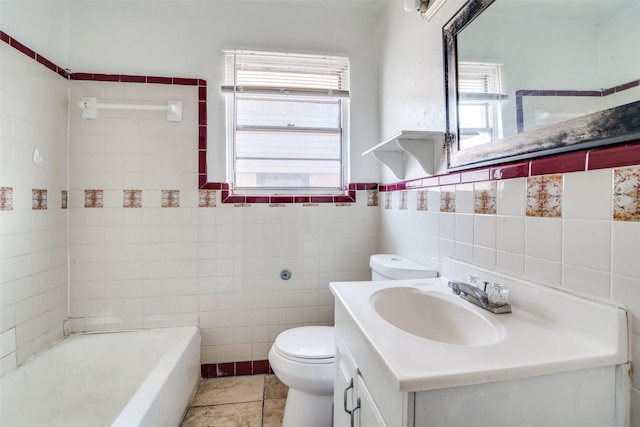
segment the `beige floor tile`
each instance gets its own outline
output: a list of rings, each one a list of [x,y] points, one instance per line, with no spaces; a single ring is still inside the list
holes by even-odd
[[[255,402],[228,404],[212,406],[207,406],[193,407],[189,408],[181,427],[261,427],[262,417],[262,401]]]
[[[281,382],[275,375],[267,375],[265,383],[265,399],[281,399],[287,397],[288,387]]]
[[[214,405],[232,403],[262,401],[263,397],[264,381],[264,375],[257,375],[255,376],[243,376],[207,379],[203,379],[200,384],[196,395],[191,406],[197,406]]]
[[[264,401],[263,416],[263,427],[282,427],[282,422],[283,418],[286,399],[271,399]]]

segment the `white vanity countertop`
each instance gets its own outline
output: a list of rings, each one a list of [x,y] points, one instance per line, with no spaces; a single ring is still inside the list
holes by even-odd
[[[514,379],[625,363],[629,360],[626,312],[618,307],[585,299],[563,292],[540,287],[510,284],[510,301],[514,312],[506,314],[494,314],[463,300],[451,292],[446,278],[414,280],[330,283],[330,288],[336,299],[347,311],[367,341],[372,351],[382,362],[392,383],[401,391],[419,391]],[[494,344],[468,346],[452,345],[421,338],[394,327],[375,312],[370,302],[372,294],[382,288],[399,287],[415,287],[422,291],[437,292],[462,303],[483,316],[497,320],[504,329],[504,337]],[[536,308],[535,304],[542,301],[545,306]]]

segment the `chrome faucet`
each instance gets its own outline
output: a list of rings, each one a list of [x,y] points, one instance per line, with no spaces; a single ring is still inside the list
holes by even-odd
[[[457,281],[449,281],[448,285],[456,295],[460,295],[460,297],[476,305],[493,313],[498,314],[509,313],[511,312],[511,308],[510,304],[496,305],[490,303],[486,291],[471,284]]]

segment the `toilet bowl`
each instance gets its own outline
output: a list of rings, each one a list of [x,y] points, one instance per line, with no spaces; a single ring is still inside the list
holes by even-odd
[[[303,326],[287,330],[279,334],[270,350],[268,357],[271,368],[280,381],[289,387],[285,408],[282,427],[332,427],[335,343],[334,328],[329,326]],[[395,254],[380,254],[371,256],[370,262],[373,280],[389,280],[437,277],[438,273],[435,271]]]
[[[329,326],[306,326],[286,330],[278,335],[268,355],[271,368],[280,381],[289,387],[283,419],[283,427],[305,426],[310,427],[331,427],[332,421],[333,386],[335,349],[334,328]]]

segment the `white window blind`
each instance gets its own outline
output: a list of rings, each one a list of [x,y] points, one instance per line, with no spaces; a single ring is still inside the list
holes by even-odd
[[[299,54],[237,50],[224,51],[225,57],[225,83],[222,88],[224,92],[265,93],[273,93],[348,97],[349,93],[349,61],[347,57]]]
[[[339,192],[343,188],[345,172],[346,140],[345,124],[348,111],[349,79],[349,60],[343,57],[231,50],[225,52],[225,83],[222,87],[223,92],[232,95],[228,99],[228,107],[232,112],[227,134],[233,155],[230,166],[233,171],[234,188],[241,192],[256,192],[278,194],[306,192],[315,193]]]

